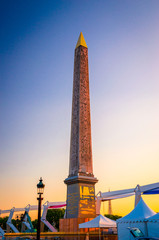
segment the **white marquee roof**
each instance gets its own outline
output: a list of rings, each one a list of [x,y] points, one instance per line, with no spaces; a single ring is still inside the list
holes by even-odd
[[[153,210],[151,210],[143,200],[142,197],[139,202],[135,208],[127,215],[122,218],[118,219],[117,222],[118,223],[134,222],[138,222],[142,221],[141,222],[150,217],[156,214]]]
[[[116,221],[110,220],[112,219],[107,218],[102,215],[100,215],[98,216],[92,220],[81,224],[79,224],[79,228],[109,228],[116,227]]]

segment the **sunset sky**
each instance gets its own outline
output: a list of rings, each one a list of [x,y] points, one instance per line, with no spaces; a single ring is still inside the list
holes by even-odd
[[[79,1],[73,0],[29,0],[25,1],[19,0],[1,0],[0,5],[0,26],[1,30],[0,51],[0,109],[1,113],[0,122],[0,209],[8,209],[12,207],[24,207],[28,204],[37,204],[36,185],[42,176],[45,184],[44,201],[66,201],[66,186],[63,181],[68,175],[70,139],[73,77],[74,51],[79,34],[82,30],[88,47],[89,55],[89,66],[92,136],[94,175],[100,180],[96,185],[96,193],[100,191],[117,190],[134,187],[138,184],[143,185],[159,182],[159,0],[152,0],[83,0]],[[124,216],[134,208],[134,196],[126,199],[114,200],[112,204],[113,213]],[[159,211],[159,195],[143,197],[147,204],[155,211]],[[107,211],[107,203],[102,210]]]

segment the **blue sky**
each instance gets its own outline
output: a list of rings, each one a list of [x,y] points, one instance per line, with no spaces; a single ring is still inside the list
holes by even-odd
[[[10,1],[6,0],[0,2],[0,24],[1,30],[0,59],[0,85],[1,95],[0,103],[1,111],[0,128],[1,154],[0,161],[1,167],[0,184],[3,194],[0,209],[9,207],[26,205],[29,203],[36,204],[36,183],[41,175],[46,183],[45,199],[50,201],[65,200],[66,188],[63,181],[68,175],[69,152],[71,117],[74,50],[80,32],[83,32],[89,51],[90,90],[91,102],[92,131],[94,174],[99,180],[95,191],[105,191],[136,186],[138,183],[142,185],[158,181],[159,152],[158,144],[159,140],[159,83],[158,79],[159,73],[158,63],[159,59],[159,33],[158,29],[159,15],[159,0],[122,1],[118,0],[93,1],[48,1]],[[128,204],[127,212],[133,206],[134,200],[130,198],[130,200],[119,200],[114,203],[114,212],[121,214],[117,205]],[[147,199],[155,211],[159,210],[155,202],[159,198]]]

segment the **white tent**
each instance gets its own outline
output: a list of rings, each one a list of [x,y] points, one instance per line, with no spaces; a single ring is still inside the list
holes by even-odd
[[[148,235],[148,236],[155,237],[159,237],[159,213],[158,213],[147,219],[148,223],[147,221]]]
[[[81,224],[79,224],[79,228],[99,228],[99,240],[101,239],[100,230],[100,228],[114,228],[118,227],[116,225],[116,221],[114,221],[101,215],[98,216],[92,220]]]
[[[133,239],[133,237],[128,228],[131,227],[136,227],[140,229],[145,235],[147,235],[147,231],[146,224],[145,220],[150,217],[156,214],[155,213],[155,212],[149,208],[143,200],[142,197],[139,202],[135,208],[127,215],[122,218],[118,219],[117,221],[118,239],[119,240],[129,240]]]
[[[98,216],[92,220],[81,224],[79,224],[79,228],[116,228],[116,221],[114,221],[101,215]]]

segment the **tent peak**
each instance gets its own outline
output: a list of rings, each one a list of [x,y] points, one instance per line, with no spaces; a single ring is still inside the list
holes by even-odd
[[[118,219],[117,222],[117,223],[124,222],[141,221],[143,221],[148,218],[156,214],[155,213],[152,209],[151,210],[148,206],[144,201],[142,198],[140,200],[134,209],[128,214],[122,218]]]

